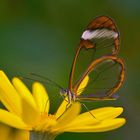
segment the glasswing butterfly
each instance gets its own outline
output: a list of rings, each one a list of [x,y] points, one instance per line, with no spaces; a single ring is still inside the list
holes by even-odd
[[[75,100],[84,101],[88,101],[109,100],[115,99],[117,98],[116,91],[121,87],[124,80],[125,70],[124,63],[122,59],[117,57],[117,55],[119,51],[119,33],[116,26],[115,22],[109,17],[105,16],[101,16],[92,20],[82,34],[72,65],[69,77],[69,84],[68,89],[61,89],[61,94],[66,96],[67,98],[68,96],[68,105],[72,101],[77,101]],[[80,86],[83,81],[86,81],[86,87],[79,89]],[[83,66],[86,70],[82,70],[81,66]],[[78,94],[82,92],[81,96]],[[90,60],[89,58],[90,55]],[[76,71],[77,68],[77,73]]]
[[[92,20],[82,34],[72,65],[69,77],[69,84],[67,89],[65,89],[61,86],[59,85],[55,82],[43,76],[38,75],[32,73],[33,76],[35,76],[46,79],[48,81],[48,85],[50,83],[54,84],[62,90],[60,92],[63,97],[67,97],[68,106],[72,101],[88,101],[111,100],[115,100],[118,96],[115,94],[122,85],[124,81],[125,71],[124,63],[122,59],[117,56],[117,55],[119,51],[119,32],[114,21],[114,20],[109,17],[105,16],[101,16]],[[85,83],[87,85],[82,88],[81,84],[82,84]],[[32,81],[31,77],[26,79],[31,79]],[[81,69],[84,68],[84,70]]]

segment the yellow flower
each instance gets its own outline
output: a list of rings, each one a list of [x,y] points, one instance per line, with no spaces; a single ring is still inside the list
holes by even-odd
[[[55,114],[49,114],[49,109],[50,103],[48,95],[45,89],[41,83],[35,82],[32,87],[32,94],[29,90],[23,83],[20,79],[14,77],[11,83],[3,71],[0,71],[0,99],[3,104],[8,110],[0,109],[0,122],[14,128],[18,129],[22,132],[26,133],[28,136],[28,132],[39,134],[45,133],[46,135],[53,136],[52,139],[57,135],[64,132],[102,132],[112,130],[121,127],[125,122],[125,118],[116,118],[123,112],[123,108],[119,107],[105,107],[89,111],[97,117],[95,118],[88,112],[80,114],[81,107],[80,103],[76,102],[72,103],[72,104],[66,111],[66,106],[67,102],[64,100],[58,109]],[[87,85],[82,83],[82,87]],[[20,135],[20,139],[22,139],[22,135]],[[10,140],[16,140],[15,138]],[[28,140],[29,138],[24,139]]]

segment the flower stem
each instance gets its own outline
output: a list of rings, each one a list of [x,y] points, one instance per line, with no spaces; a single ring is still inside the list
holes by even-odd
[[[31,131],[30,134],[30,140],[54,140],[56,136],[57,135],[54,135],[46,133],[39,132]]]

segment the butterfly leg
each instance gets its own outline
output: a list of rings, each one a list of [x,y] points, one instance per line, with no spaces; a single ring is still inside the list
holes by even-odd
[[[90,114],[90,115],[96,119],[97,119],[93,113],[92,113],[84,103],[81,103],[84,107]]]
[[[65,100],[67,102],[69,101],[63,96],[65,95],[61,94],[61,92],[59,93],[63,100]]]
[[[66,111],[68,109],[71,104],[72,98],[72,94],[69,90],[67,93],[68,102],[66,106]]]

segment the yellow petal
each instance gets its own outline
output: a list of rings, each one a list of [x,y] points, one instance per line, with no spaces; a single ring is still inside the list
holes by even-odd
[[[5,110],[1,109],[0,110],[0,122],[1,122],[15,128],[28,130],[29,128],[30,130],[29,126],[26,125],[21,119],[21,118]]]
[[[67,106],[69,107],[68,104],[67,99],[66,97],[64,101],[63,99],[63,101],[57,110],[55,114],[56,119],[60,117],[65,111]]]
[[[119,107],[101,107],[103,108],[93,109],[95,110],[90,110],[90,113],[88,112],[83,113],[78,116],[77,117],[73,122],[70,122],[72,123],[68,125],[78,125],[79,123],[82,124],[80,123],[85,124],[90,124],[100,122],[101,120],[110,119],[116,118],[118,116],[123,112],[123,108]],[[90,114],[91,112],[94,116],[94,117]]]
[[[120,115],[123,111],[123,108],[121,107],[102,107],[102,108],[91,110],[91,113],[99,120],[111,119],[115,118]],[[89,112],[87,112],[81,115],[84,115],[80,117],[87,116],[88,117],[89,116]]]
[[[90,124],[94,125],[98,123],[100,123],[100,121],[92,116],[88,111],[88,118],[86,115],[85,117],[82,115],[77,116],[71,123],[69,123],[67,127],[72,127],[79,126],[83,125],[81,126],[86,125],[92,125]]]
[[[56,127],[55,125],[52,129],[52,131],[58,130],[56,131],[61,131],[62,132],[63,131],[63,127],[66,127],[64,126],[68,124],[74,119],[75,119],[80,112],[81,107],[80,104],[81,103],[76,102],[72,104],[64,113],[57,121]]]
[[[107,120],[103,121],[100,121],[102,122],[96,125],[88,126],[82,126],[78,127],[80,126],[70,127],[65,129],[65,132],[103,132],[113,130],[118,128],[124,125],[126,121],[124,118],[117,118],[115,119]]]
[[[87,75],[83,80],[79,86],[77,91],[77,95],[80,95],[84,90],[87,85],[89,80],[89,76]]]
[[[101,120],[112,119],[116,118],[118,116],[122,113],[123,109],[120,107],[105,107],[101,108],[92,110],[89,112],[83,113],[78,116],[70,123],[69,124],[67,127],[73,127],[77,126],[81,127],[79,126],[89,125],[93,125],[97,124],[101,122]],[[95,118],[89,113],[91,113],[97,118]]]
[[[20,96],[26,100],[26,102],[27,102],[34,108],[36,108],[36,104],[33,97],[31,93],[21,80],[17,78],[13,78],[13,80],[12,81],[15,88]]]
[[[36,102],[38,108],[40,112],[47,112],[48,114],[49,110],[50,103],[48,95],[45,89],[42,84],[41,84],[37,82],[33,84],[33,96]]]
[[[28,89],[23,83],[20,79],[16,78],[13,78],[13,84],[18,92],[22,99],[22,118],[26,123],[32,125],[30,124],[34,124],[34,123],[40,114],[35,101],[32,95]]]
[[[12,85],[7,77],[3,71],[0,71],[0,99],[1,101],[9,111],[14,113],[20,116],[21,114],[21,102],[20,98],[18,94]]]

